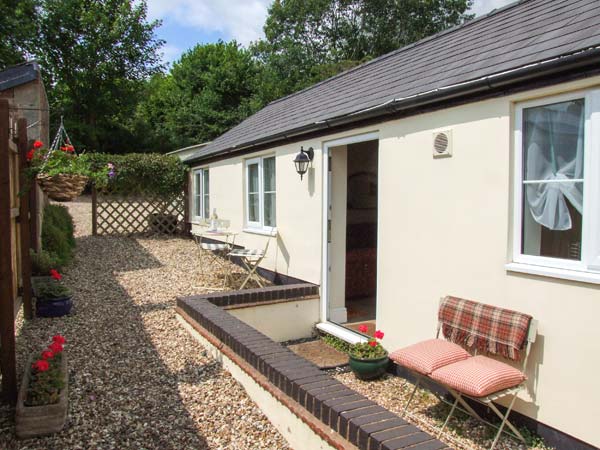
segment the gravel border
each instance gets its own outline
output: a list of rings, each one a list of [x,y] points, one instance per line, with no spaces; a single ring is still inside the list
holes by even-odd
[[[64,281],[75,292],[73,313],[68,317],[52,319],[38,319],[24,323],[20,317],[18,325],[17,348],[20,374],[25,359],[31,351],[40,350],[52,334],[61,333],[67,337],[70,367],[69,413],[67,425],[61,433],[43,438],[20,441],[14,439],[13,413],[6,407],[0,408],[0,448],[7,449],[205,449],[288,449],[287,443],[234,379],[177,322],[174,309],[176,297],[209,292],[203,287],[220,286],[223,274],[208,265],[192,240],[179,238],[139,238],[90,236],[90,200],[84,197],[67,205],[76,223],[77,247],[75,260],[64,274]]]

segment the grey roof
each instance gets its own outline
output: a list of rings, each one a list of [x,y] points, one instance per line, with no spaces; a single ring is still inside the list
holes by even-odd
[[[0,91],[6,90],[29,82],[37,79],[39,72],[39,67],[37,63],[33,61],[10,67],[0,72]]]
[[[514,3],[491,13],[392,52],[286,97],[275,101],[216,139],[211,143],[188,158],[187,162],[205,159],[258,144],[283,139],[287,134],[296,136],[325,122],[345,117],[359,117],[360,113],[392,103],[400,106],[421,95],[442,93],[449,87],[461,86],[472,81],[501,74],[507,76],[506,72],[569,55],[600,46],[600,0],[529,0]]]

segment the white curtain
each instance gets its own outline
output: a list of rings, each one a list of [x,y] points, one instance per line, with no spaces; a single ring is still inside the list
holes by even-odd
[[[525,183],[527,204],[535,221],[551,230],[570,230],[572,223],[566,200],[566,198],[581,215],[583,210],[583,182],[575,182],[566,180],[583,179],[584,104],[583,99],[526,109],[524,115],[525,168],[524,179],[535,183]]]

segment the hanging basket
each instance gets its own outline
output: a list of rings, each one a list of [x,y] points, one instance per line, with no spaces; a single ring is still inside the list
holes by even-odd
[[[42,174],[38,174],[37,179],[42,189],[45,191],[49,198],[58,201],[71,201],[81,195],[88,181],[88,177],[82,175],[70,174],[60,174],[52,176]]]

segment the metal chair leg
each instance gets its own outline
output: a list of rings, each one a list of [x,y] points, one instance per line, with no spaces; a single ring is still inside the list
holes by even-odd
[[[505,425],[509,427],[513,432],[522,442],[526,442],[522,435],[510,421],[508,421],[508,417],[511,411],[515,401],[517,397],[517,394],[514,394],[505,414],[503,415],[492,402],[489,402],[488,405],[498,416],[502,421],[498,429],[498,431],[492,444],[489,450],[493,450],[498,441],[503,429]]]
[[[414,386],[414,388],[411,394],[407,403],[406,404],[402,413],[402,417],[404,417],[406,414],[409,406],[412,401],[420,383],[421,379],[422,378],[417,378],[417,380]]]
[[[440,432],[438,436],[440,436],[443,434],[444,430],[453,414],[459,401],[459,399],[457,396],[446,419],[440,430]]]

